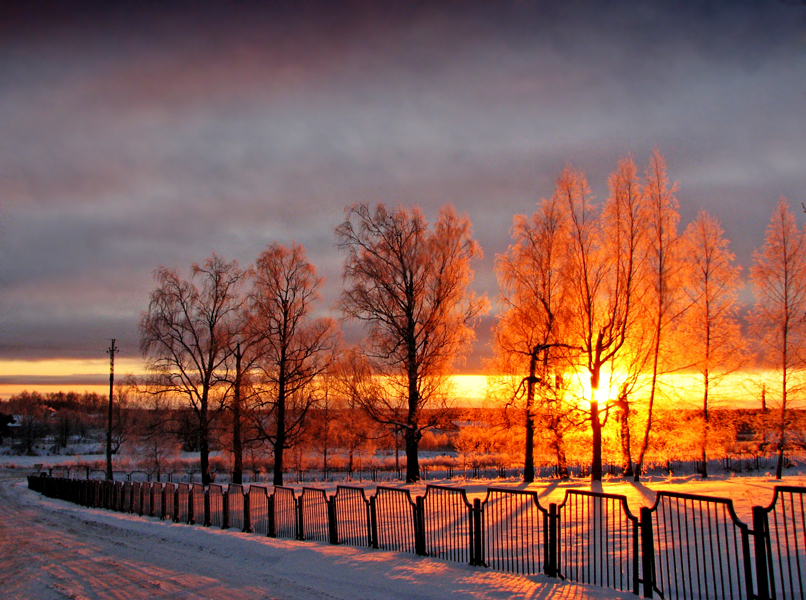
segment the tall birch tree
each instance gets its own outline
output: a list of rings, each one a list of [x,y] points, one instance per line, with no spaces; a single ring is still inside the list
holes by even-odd
[[[250,322],[257,349],[254,364],[257,409],[251,413],[261,438],[267,440],[272,447],[274,460],[273,485],[283,485],[283,472],[285,464],[285,451],[299,442],[311,408],[317,402],[316,378],[323,374],[332,361],[331,351],[336,347],[336,328],[332,319],[313,316],[313,310],[318,299],[322,280],[317,274],[315,267],[308,261],[304,248],[296,244],[289,246],[274,243],[270,245],[256,260],[253,288],[249,296]]]
[[[684,342],[687,367],[694,367],[702,378],[702,430],[700,438],[700,453],[702,464],[702,478],[708,478],[708,457],[707,452],[710,429],[710,414],[712,389],[728,374],[738,369],[744,362],[745,348],[738,316],[739,307],[738,294],[742,286],[740,277],[741,267],[735,263],[735,255],[728,250],[729,243],[718,220],[704,211],[700,211],[695,219],[686,229],[683,238],[683,257],[685,272],[683,288],[687,305],[683,318],[681,338]]]
[[[654,407],[659,391],[659,376],[661,372],[661,359],[670,325],[680,316],[680,237],[677,231],[679,221],[678,202],[675,196],[678,184],[669,182],[666,163],[657,148],[653,153],[645,173],[644,192],[645,221],[647,245],[645,274],[647,290],[645,297],[644,309],[652,342],[651,357],[651,376],[645,426],[634,474],[636,482],[640,479],[653,425]]]
[[[756,302],[751,318],[753,329],[761,340],[769,360],[777,369],[781,378],[781,392],[778,455],[776,478],[781,480],[787,437],[787,420],[793,376],[804,368],[804,343],[806,339],[805,317],[806,313],[806,234],[798,226],[785,198],[781,198],[774,211],[766,231],[765,241],[762,247],[754,252],[750,274],[756,297]]]

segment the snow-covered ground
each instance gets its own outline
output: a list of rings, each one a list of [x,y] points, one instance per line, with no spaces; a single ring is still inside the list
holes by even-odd
[[[24,478],[37,463],[55,464],[54,457],[40,457],[35,462],[20,460],[0,471],[0,574],[4,598],[35,600],[62,598],[85,599],[138,598],[270,598],[286,600],[313,598],[374,599],[506,598],[543,599],[580,598],[631,598],[635,596],[595,587],[572,584],[541,576],[517,576],[439,560],[396,553],[309,542],[278,540],[230,531],[175,524],[154,519],[80,507],[65,502],[48,499],[28,490]],[[639,506],[654,504],[656,492],[663,489],[733,499],[739,517],[749,524],[752,505],[767,505],[771,501],[775,484],[806,486],[806,475],[801,469],[789,470],[781,482],[769,476],[733,476],[717,473],[706,481],[696,476],[671,478],[655,477],[638,484],[615,477],[593,487],[589,480],[540,481],[528,486],[513,480],[479,481],[431,481],[409,488],[414,496],[425,492],[425,483],[445,484],[466,489],[470,497],[484,497],[488,486],[538,490],[541,503],[562,502],[567,489],[590,489],[626,495],[631,510],[637,514]],[[319,487],[335,493],[335,484],[304,484],[310,487]],[[375,485],[363,483],[371,495]]]
[[[250,534],[164,522],[156,519],[85,508],[61,501],[45,498],[27,489],[22,469],[0,471],[0,579],[3,598],[12,600],[169,599],[266,599],[289,600],[318,599],[494,599],[600,599],[631,598],[635,596],[595,587],[572,584],[541,576],[517,576],[435,559],[420,558],[405,554],[317,543],[277,540]]]

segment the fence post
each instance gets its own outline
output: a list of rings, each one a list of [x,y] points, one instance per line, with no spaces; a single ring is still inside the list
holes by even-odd
[[[189,484],[188,488],[187,507],[187,522],[192,525],[196,523],[196,519],[194,501],[194,488],[196,484]]]
[[[418,556],[426,556],[425,530],[424,507],[424,498],[421,496],[417,496],[414,508],[415,545],[415,551]]]
[[[268,496],[267,501],[268,518],[267,537],[276,538],[276,531],[275,508],[275,491],[272,494]]]
[[[372,537],[370,541],[370,546],[373,548],[380,548],[380,543],[378,539],[378,508],[375,501],[378,496],[377,492],[369,500],[369,521],[370,533]]]
[[[640,584],[639,580],[640,568],[640,557],[641,531],[638,519],[633,522],[632,540],[633,558],[632,564],[633,584],[633,595],[640,596]]]
[[[482,524],[482,514],[481,501],[478,497],[473,500],[472,515],[472,521],[471,536],[473,542],[471,552],[471,565],[478,566],[487,566],[485,561]]]
[[[244,490],[243,497],[243,532],[251,533],[251,523],[250,496],[248,491]]]
[[[331,496],[327,501],[328,523],[328,528],[329,542],[332,544],[338,544],[337,514],[336,509],[335,496]]]
[[[556,503],[550,503],[549,507],[548,522],[548,529],[545,543],[546,545],[544,572],[548,577],[557,577],[558,571],[558,566],[557,562],[558,554],[558,512]]]
[[[230,520],[229,509],[229,487],[228,485],[226,493],[223,493],[223,488],[222,491],[222,529],[228,529]]]
[[[758,600],[769,600],[770,596],[767,554],[766,550],[769,538],[769,530],[766,510],[760,506],[752,506],[753,529],[753,533],[756,567],[757,595]]]
[[[295,498],[294,503],[295,501],[296,531],[296,539],[300,540],[304,540],[303,506],[302,496]]]
[[[640,507],[640,514],[641,546],[641,551],[643,574],[643,596],[646,598],[652,598],[654,585],[654,545],[651,513],[649,507]]]

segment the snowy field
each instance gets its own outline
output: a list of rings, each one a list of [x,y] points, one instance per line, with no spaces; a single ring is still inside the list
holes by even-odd
[[[591,598],[631,598],[635,596],[596,587],[572,584],[541,576],[519,576],[405,554],[316,543],[272,539],[249,534],[163,522],[159,520],[81,507],[43,497],[27,489],[24,476],[33,471],[31,459],[22,459],[0,470],[0,570],[4,598],[37,600],[70,598],[75,600],[132,598],[220,599],[263,598],[286,600],[309,598],[366,599],[516,598],[533,599]],[[789,469],[781,482],[767,476],[733,476],[717,474],[705,481],[696,476],[650,479],[639,484],[615,478],[593,486],[589,480],[541,481],[528,486],[516,481],[428,481],[467,489],[469,497],[483,497],[488,487],[537,490],[542,504],[562,501],[567,489],[590,489],[625,495],[634,514],[640,506],[654,504],[656,491],[669,490],[733,499],[739,517],[749,524],[752,505],[769,505],[775,484],[806,486],[806,476],[802,469]],[[425,492],[425,485],[407,486],[414,496]],[[308,484],[312,486],[335,492],[335,484]],[[52,465],[51,457],[40,457],[35,462]],[[374,486],[365,482],[368,494],[374,493]]]

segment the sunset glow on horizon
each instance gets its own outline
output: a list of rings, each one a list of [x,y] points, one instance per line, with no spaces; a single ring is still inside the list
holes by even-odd
[[[109,393],[109,361],[101,359],[88,360],[62,359],[31,361],[0,361],[0,399],[4,400],[23,391],[46,394],[59,392],[94,393],[105,396]],[[740,371],[728,376],[711,390],[711,400],[714,408],[761,408],[761,387],[766,386],[768,408],[778,407],[780,380],[776,370],[756,370]],[[686,409],[701,409],[702,379],[698,373],[678,373],[661,375],[658,405],[662,407],[670,405]],[[456,374],[451,377],[453,403],[460,407],[494,407],[502,402],[488,397],[488,376],[477,374]],[[128,375],[140,376],[145,373],[145,363],[137,359],[116,359],[115,368],[116,384],[121,385]],[[583,371],[573,377],[572,388],[580,388],[578,393],[571,390],[572,397],[577,394],[582,407],[587,407],[590,394],[589,380]],[[608,388],[608,382],[604,376],[597,397],[603,410],[615,392]],[[803,398],[796,392],[790,400],[795,408],[803,408]],[[647,391],[639,387],[633,398],[640,399]]]

